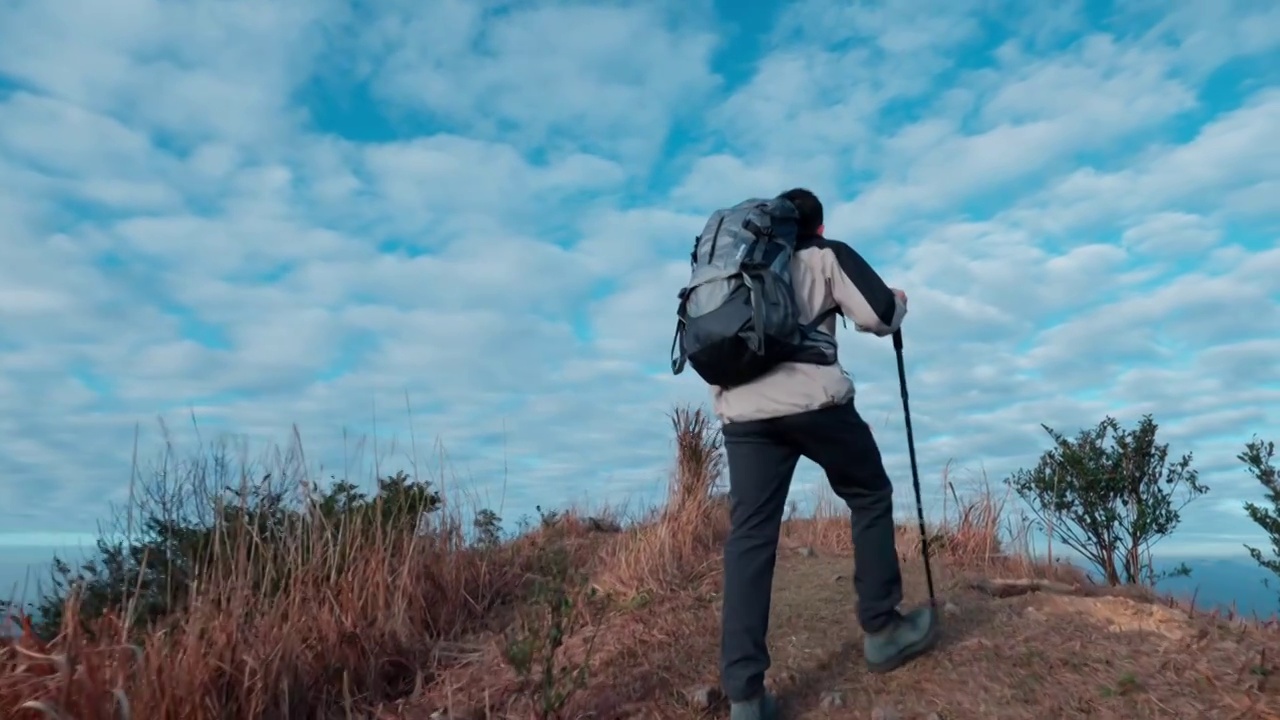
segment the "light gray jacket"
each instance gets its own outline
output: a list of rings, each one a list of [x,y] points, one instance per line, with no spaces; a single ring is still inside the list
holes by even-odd
[[[799,243],[791,265],[791,274],[802,322],[808,322],[834,306],[861,331],[885,337],[898,330],[907,311],[906,306],[862,257],[844,242],[822,238],[812,238]],[[754,381],[728,389],[711,386],[715,412],[724,423],[763,419],[799,413],[849,401],[854,395],[853,382],[838,363],[831,365],[784,363]],[[821,327],[834,337],[836,320],[832,316]]]

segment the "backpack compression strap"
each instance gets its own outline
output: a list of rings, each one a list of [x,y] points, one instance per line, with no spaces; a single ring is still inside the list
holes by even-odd
[[[674,375],[681,374],[686,365],[687,357],[682,342],[685,330],[686,320],[686,310],[690,289],[686,287],[679,292],[679,305],[677,311],[677,322],[670,353],[671,357],[671,369]]]

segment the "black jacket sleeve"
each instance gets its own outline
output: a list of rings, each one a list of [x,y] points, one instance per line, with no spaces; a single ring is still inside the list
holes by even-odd
[[[820,245],[827,256],[824,267],[834,300],[844,315],[852,320],[859,331],[872,333],[878,336],[886,336],[899,329],[907,311],[906,304],[901,301],[862,256],[845,243],[833,240],[822,240]]]

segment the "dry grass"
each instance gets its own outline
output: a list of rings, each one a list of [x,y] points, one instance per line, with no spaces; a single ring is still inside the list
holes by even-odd
[[[665,505],[624,528],[606,514],[568,513],[494,549],[469,544],[461,507],[448,504],[421,533],[394,534],[353,524],[335,535],[295,531],[275,550],[292,563],[274,598],[256,593],[252,580],[261,538],[245,535],[223,537],[224,571],[198,585],[188,609],[170,624],[149,630],[125,627],[111,615],[80,629],[73,597],[62,635],[46,643],[30,635],[0,651],[0,716],[7,719],[128,720],[255,718],[426,718],[444,710],[451,717],[528,717],[536,713],[530,685],[506,661],[513,629],[545,617],[529,605],[531,582],[547,574],[549,552],[561,552],[591,579],[582,588],[568,588],[577,627],[560,652],[561,665],[589,667],[588,681],[566,702],[564,717],[698,717],[684,690],[715,684],[719,546],[728,528],[718,439],[712,420],[700,411],[678,410],[672,417],[678,452]],[[1031,557],[1025,526],[1009,517],[1008,498],[985,485],[961,498],[943,473],[949,506],[928,533],[944,599],[959,614],[947,624],[961,635],[914,668],[885,678],[867,679],[850,659],[850,622],[848,513],[827,498],[811,517],[787,520],[784,545],[813,548],[815,559],[782,552],[772,640],[777,655],[771,683],[791,696],[796,713],[866,718],[869,706],[891,704],[904,713],[940,712],[942,717],[1272,717],[1269,680],[1280,646],[1270,629],[1130,599],[1074,597],[1069,588],[1086,586],[1080,572],[1058,562],[1049,567]],[[974,578],[1040,579],[1060,594],[1030,593],[1000,600],[971,588]],[[919,531],[908,521],[898,537],[911,592],[919,598]],[[846,709],[818,709],[817,697],[833,690],[849,696]],[[603,602],[585,602],[593,588]]]
[[[443,515],[428,534],[392,536],[353,524],[338,535],[337,544],[324,543],[318,534],[299,532],[287,539],[286,554],[296,560],[281,592],[269,599],[254,591],[254,537],[226,537],[224,550],[236,553],[226,573],[199,586],[186,612],[172,626],[144,635],[139,645],[126,644],[134,633],[109,616],[92,624],[89,633],[78,628],[74,598],[63,634],[46,646],[27,637],[0,667],[0,707],[12,713],[23,704],[42,703],[50,717],[109,718],[127,703],[134,718],[315,717],[326,709],[409,695],[427,679],[441,646],[488,622],[493,611],[516,596],[529,560],[513,548],[484,553],[465,545],[460,518]],[[24,647],[47,657],[42,658],[22,652]]]

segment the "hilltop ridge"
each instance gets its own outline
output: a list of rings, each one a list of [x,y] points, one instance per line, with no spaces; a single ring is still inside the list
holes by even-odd
[[[213,528],[211,554],[182,600],[151,625],[125,620],[136,608],[133,600],[82,623],[79,596],[70,596],[60,635],[47,642],[30,633],[0,650],[0,717],[18,720],[208,720],[227,718],[374,718],[385,720],[524,718],[723,718],[726,708],[716,689],[721,544],[728,526],[717,441],[705,414],[690,412],[675,415],[677,453],[667,503],[637,521],[621,522],[607,513],[547,512],[534,527],[507,539],[493,532],[493,515],[466,516],[461,505],[432,495],[400,476],[382,486],[426,503],[430,515],[401,518],[380,500],[356,502],[346,519],[302,513],[267,527],[252,512],[231,512]],[[1197,611],[1140,587],[1100,588],[1067,563],[1042,563],[1010,527],[1003,498],[981,489],[952,505],[928,531],[944,631],[938,650],[887,676],[870,675],[860,666],[847,513],[828,498],[808,517],[788,518],[779,552],[770,640],[774,661],[767,680],[784,701],[786,717],[960,720],[971,718],[1280,718],[1276,673],[1280,636],[1273,625]],[[918,531],[912,523],[898,529],[908,605],[926,601]]]
[[[1133,585],[1112,588],[1090,584],[1078,569],[1059,563],[1054,569],[1017,555],[975,553],[985,529],[952,525],[934,561],[944,636],[938,650],[889,675],[869,675],[860,664],[860,634],[853,615],[852,552],[841,532],[848,525],[838,514],[788,520],[776,575],[770,641],[773,663],[766,683],[782,696],[786,718],[966,719],[971,718],[1280,718],[1280,690],[1275,685],[1280,637],[1272,626],[1198,609]],[[716,688],[715,662],[718,637],[717,579],[712,573],[701,590],[663,596],[604,625],[610,650],[599,661],[593,687],[572,707],[570,717],[722,717],[726,708]],[[512,696],[517,680],[503,671],[500,644],[475,637],[474,656],[438,676],[434,688],[389,717],[474,718],[523,714],[493,699]],[[903,525],[900,532],[907,605],[924,603],[927,595],[914,529]]]

